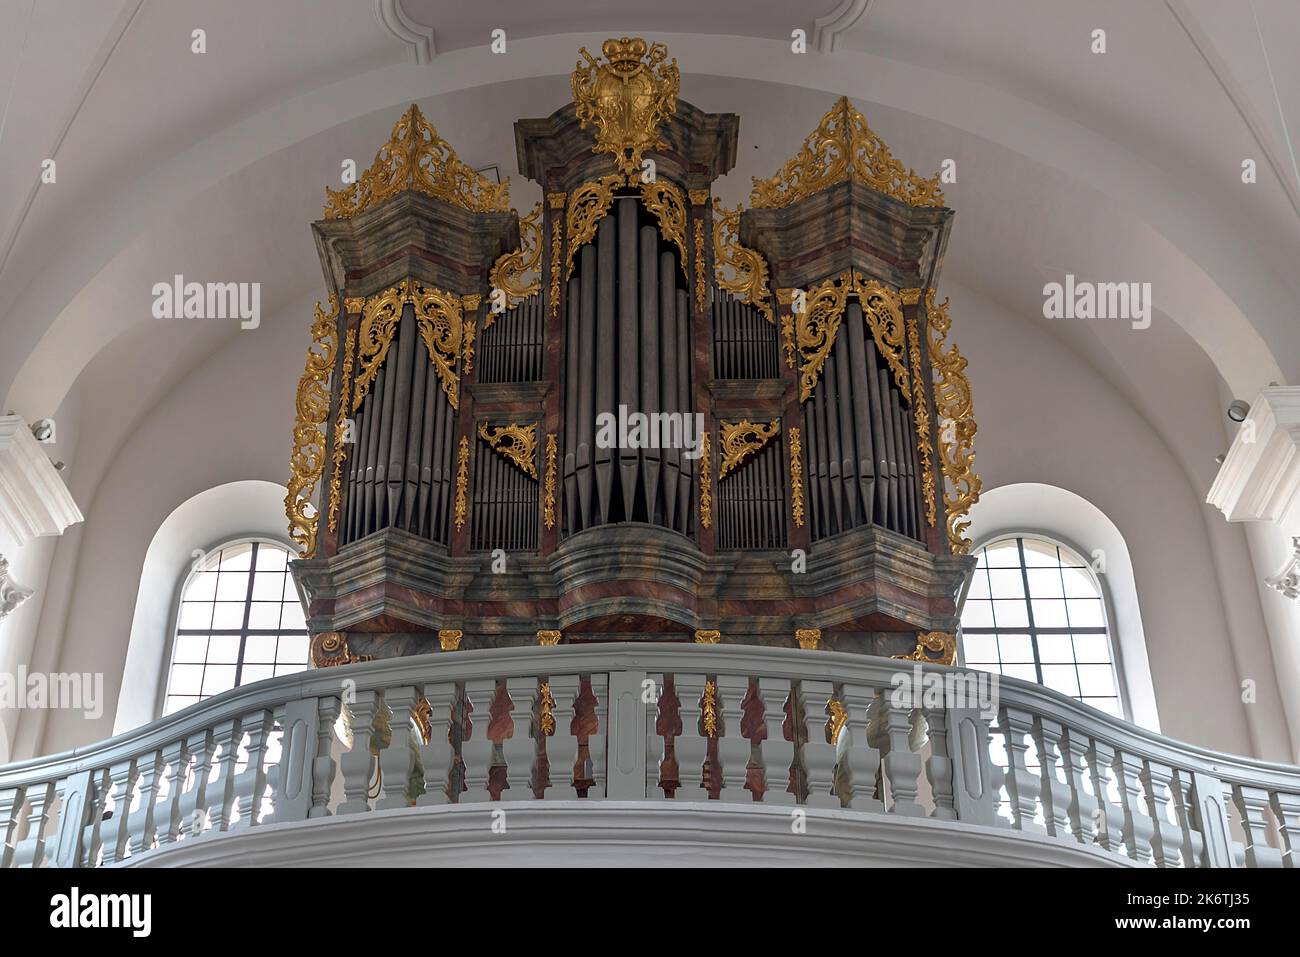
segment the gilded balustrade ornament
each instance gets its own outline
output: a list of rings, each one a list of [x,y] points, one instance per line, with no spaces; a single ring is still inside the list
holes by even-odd
[[[341,501],[342,469],[347,457],[348,423],[348,405],[346,398],[349,394],[356,340],[356,330],[350,327],[346,333],[343,352],[340,397],[334,429],[334,444],[332,458],[332,467],[329,491],[328,526],[331,533],[336,533]]]
[[[708,738],[716,738],[718,734],[718,711],[717,686],[714,680],[710,679],[706,681],[701,701],[701,723],[703,734]]]
[[[556,504],[558,452],[557,439],[555,433],[549,433],[547,437],[545,449],[546,467],[542,503],[544,524],[546,528],[554,528],[556,523]]]
[[[489,328],[496,319],[498,304],[503,312],[513,308],[519,303],[540,291],[541,277],[540,265],[542,248],[541,220],[543,208],[539,201],[528,215],[520,219],[520,248],[500,255],[489,272],[489,283],[494,293],[488,313],[483,322],[483,330]],[[499,297],[495,290],[500,290]]]
[[[535,479],[537,478],[536,459],[536,425],[522,426],[516,423],[493,428],[489,428],[486,423],[479,423],[478,434],[491,448],[524,473]]]
[[[909,377],[904,361],[905,332],[900,298],[897,292],[879,281],[866,279],[851,269],[813,285],[805,297],[805,309],[795,314],[796,346],[802,361],[800,368],[800,402],[810,398],[833,347],[850,295],[857,296],[866,323],[880,352],[893,372],[899,388],[905,396],[910,394]],[[780,290],[777,297],[784,303],[794,303],[795,290]]]
[[[468,480],[469,458],[469,440],[467,436],[461,436],[458,449],[458,465],[456,477],[456,487],[454,503],[454,526],[459,530],[465,525],[468,515]]]
[[[616,167],[629,177],[639,169],[644,151],[668,146],[658,133],[659,123],[675,113],[681,76],[674,59],[669,61],[666,47],[659,43],[648,44],[640,38],[607,39],[602,45],[603,64],[583,48],[579,51],[586,62],[579,61],[571,77],[571,87],[576,116],[584,130],[590,123],[596,126],[594,152],[612,154]]]
[[[349,218],[375,206],[403,191],[414,190],[473,212],[506,212],[509,208],[509,182],[494,184],[461,161],[454,150],[425,118],[417,106],[413,103],[394,126],[389,141],[378,151],[372,164],[355,182],[340,190],[326,189],[325,219]]]
[[[910,363],[914,373],[912,381],[914,390],[912,400],[921,470],[925,516],[928,525],[933,528],[936,523],[936,493],[933,463],[929,405],[921,369],[922,358],[917,320],[912,318],[907,321]]]
[[[803,527],[805,519],[805,512],[801,436],[801,430],[797,427],[792,427],[788,430],[789,442],[790,473],[791,485],[791,510],[794,523],[796,527]]]
[[[817,128],[806,138],[800,151],[769,179],[754,177],[750,205],[754,208],[781,208],[841,182],[856,180],[909,205],[919,207],[940,207],[945,204],[938,176],[924,179],[895,159],[886,144],[870,127],[862,113],[852,106],[847,97],[841,97],[822,118]]]
[[[539,684],[538,695],[539,717],[539,726],[543,736],[553,736],[556,729],[556,722],[554,714],[556,703],[548,682],[543,682]]]
[[[432,712],[432,707],[427,698],[422,697],[415,707],[411,712],[411,716],[419,732],[423,744],[428,745],[432,739],[432,726],[431,722]]]
[[[740,244],[738,239],[740,219],[743,208],[739,203],[734,210],[729,211],[715,198],[713,234],[716,279],[719,287],[758,310],[769,323],[776,324],[772,308],[768,265],[760,253]],[[794,367],[794,354],[792,342],[788,343],[786,360],[789,367]]]
[[[781,423],[779,418],[765,425],[760,423],[754,423],[746,419],[736,423],[719,422],[720,445],[721,461],[718,472],[719,481],[733,471],[749,456],[755,454],[779,433]]]
[[[939,631],[918,633],[916,647],[911,653],[891,656],[895,659],[920,661],[935,664],[956,665],[956,639],[954,635]]]
[[[477,297],[459,297],[411,278],[368,298],[362,310],[359,339],[359,368],[352,405],[353,412],[358,411],[388,353],[406,303],[412,303],[418,329],[447,398],[454,409],[459,407],[459,367],[466,330],[462,307],[465,301],[477,302]]]
[[[312,343],[308,349],[304,372],[299,380],[295,401],[295,418],[290,464],[290,474],[285,502],[289,539],[301,547],[300,558],[314,557],[316,546],[316,509],[311,500],[322,474],[326,452],[326,437],[322,427],[329,415],[330,395],[328,384],[333,369],[338,343],[336,324],[339,306],[335,296],[329,298],[330,313],[325,313],[318,302],[315,307],[315,318],[311,327]]]
[[[932,337],[929,345],[931,365],[937,377],[934,385],[936,413],[938,420],[940,467],[950,487],[945,489],[943,498],[947,516],[947,531],[951,551],[955,554],[967,554],[972,546],[963,534],[971,524],[965,517],[981,495],[982,481],[973,471],[973,438],[977,431],[970,385],[965,372],[967,361],[954,344],[945,349],[951,325],[947,300],[936,305],[934,289],[925,293],[925,305]]]
[[[835,698],[831,698],[826,702],[825,711],[828,717],[825,727],[825,735],[827,743],[835,745],[840,734],[847,723],[848,717],[845,707],[841,701]]]

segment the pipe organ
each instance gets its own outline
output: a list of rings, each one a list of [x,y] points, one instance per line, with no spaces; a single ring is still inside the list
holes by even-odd
[[[735,163],[739,117],[705,112],[678,98],[679,70],[663,45],[625,37],[604,42],[599,57],[584,49],[571,80],[573,101],[548,117],[515,122],[519,172],[540,187],[541,200],[523,217],[510,206],[510,183],[491,183],[465,164],[415,105],[405,112],[368,170],[344,190],[326,190],[325,216],[313,226],[330,297],[318,310],[297,400],[287,512],[301,556],[292,566],[315,642],[344,660],[497,645],[637,639],[775,644],[944,660],[952,655],[956,596],[971,567],[965,515],[981,489],[972,469],[975,426],[963,356],[950,340],[951,318],[934,293],[951,219],[938,184],[903,167],[846,98],[836,102],[794,157],[769,179],[756,179],[747,205],[727,207],[712,191]]]

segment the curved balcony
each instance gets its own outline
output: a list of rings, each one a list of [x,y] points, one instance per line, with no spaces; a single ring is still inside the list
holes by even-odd
[[[1275,867],[1300,865],[1300,768],[1217,754],[1145,731],[1033,684],[961,669],[832,652],[719,645],[617,643],[454,652],[352,664],[249,684],[102,743],[0,768],[0,866],[340,865],[605,864],[880,864]]]

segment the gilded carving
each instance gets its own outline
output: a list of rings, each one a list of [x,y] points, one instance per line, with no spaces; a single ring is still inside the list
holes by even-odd
[[[944,503],[947,515],[947,531],[951,551],[955,554],[967,554],[972,545],[963,535],[971,522],[965,518],[973,504],[979,500],[983,482],[973,471],[974,450],[972,441],[977,430],[969,381],[965,372],[967,361],[954,344],[945,349],[951,322],[948,312],[948,300],[936,305],[934,289],[926,291],[925,302],[931,333],[929,347],[931,365],[937,376],[935,383],[935,403],[938,420],[940,467],[949,486],[944,491]]]
[[[468,514],[468,478],[469,456],[469,440],[467,436],[462,436],[459,443],[458,454],[458,465],[456,479],[456,489],[454,503],[454,519],[455,527],[459,530],[465,525]]]
[[[696,630],[694,634],[694,642],[700,644],[716,644],[720,642],[721,638],[721,634],[719,630]]]
[[[320,632],[311,637],[309,652],[310,660],[314,668],[323,668],[374,660],[372,655],[360,656],[351,653],[346,636],[339,632]]]
[[[494,264],[489,274],[489,284],[494,291],[492,305],[483,323],[484,330],[490,327],[496,318],[498,301],[503,311],[514,308],[517,304],[540,290],[540,266],[542,247],[542,233],[541,229],[542,205],[539,201],[528,215],[520,219],[520,247],[499,257]],[[500,290],[500,295],[495,294],[495,290]]]
[[[462,300],[453,294],[424,284],[414,279],[408,279],[367,299],[362,311],[359,339],[359,368],[352,405],[353,413],[359,409],[387,355],[406,303],[413,304],[417,327],[452,408],[459,406],[459,364],[466,330],[462,313]]]
[[[561,277],[560,273],[561,255],[563,238],[561,217],[555,213],[552,220],[551,243],[551,256],[549,302],[550,315],[553,320],[558,313],[560,299]],[[561,198],[565,194],[559,194]]]
[[[718,472],[719,481],[736,468],[747,458],[762,449],[780,430],[780,419],[778,418],[765,425],[760,423],[753,423],[746,419],[736,423],[719,422],[721,461]]]
[[[474,212],[509,210],[509,183],[494,184],[461,161],[454,150],[425,118],[417,106],[412,104],[394,126],[389,141],[378,151],[372,164],[355,182],[341,190],[326,189],[325,219],[350,218],[403,191],[414,190]]]
[[[700,438],[701,454],[699,460],[699,480],[700,484],[699,505],[701,527],[708,529],[712,526],[712,490],[710,441],[708,433],[704,431]]]
[[[558,630],[542,629],[536,632],[538,644],[542,646],[554,646],[558,644],[562,636],[562,632]]]
[[[546,467],[543,494],[543,520],[546,528],[555,528],[556,520],[557,461],[558,457],[557,439],[555,433],[550,433],[547,437],[545,451]]]
[[[641,195],[643,203],[659,222],[660,231],[664,238],[676,244],[680,254],[680,263],[684,276],[689,280],[687,272],[688,257],[685,234],[687,215],[685,200],[680,191],[671,183],[663,178],[641,183]]]
[[[459,649],[460,644],[463,638],[463,631],[458,629],[444,629],[438,631],[438,637],[440,649],[445,652],[455,651]]]
[[[831,698],[826,702],[825,711],[828,717],[825,727],[826,741],[830,744],[836,744],[839,736],[848,721],[847,712],[842,702],[835,698]]]
[[[768,286],[769,272],[767,263],[758,252],[741,245],[738,240],[740,219],[743,207],[739,205],[729,212],[716,198],[714,204],[713,237],[715,264],[715,274],[718,286],[759,311],[769,323],[776,324],[770,300],[771,294]],[[793,367],[793,349],[787,351],[787,363]]]
[[[338,345],[336,322],[338,311],[337,298],[330,296],[328,315],[317,302],[312,329],[312,343],[308,350],[304,371],[298,384],[295,401],[295,416],[289,478],[285,503],[290,540],[301,547],[300,558],[314,557],[316,545],[316,509],[311,500],[323,471],[326,448],[326,437],[321,427],[329,416],[330,392],[327,384],[331,376]]]
[[[916,648],[911,653],[891,656],[896,659],[920,661],[935,664],[956,665],[956,640],[954,635],[934,630],[933,632],[918,632]]]
[[[790,473],[791,485],[791,503],[792,517],[796,527],[803,527],[805,518],[805,513],[801,439],[801,430],[797,427],[792,427],[788,430],[789,442]]]
[[[818,126],[805,140],[801,150],[768,180],[755,177],[750,205],[755,208],[781,208],[838,183],[854,179],[912,206],[942,207],[944,200],[938,176],[924,179],[895,159],[884,141],[871,129],[862,113],[852,106],[847,97],[841,97],[823,117]]]
[[[566,216],[568,252],[566,266],[562,278],[566,282],[573,272],[578,249],[595,236],[598,223],[608,212],[613,200],[613,190],[623,184],[623,177],[619,174],[610,174],[595,180],[586,182],[570,194]],[[553,297],[552,315],[558,309],[559,289],[558,271],[553,271],[552,287]]]
[[[533,478],[537,478],[536,459],[536,425],[522,426],[516,423],[489,429],[486,423],[479,423],[478,435],[495,451],[516,467]]]
[[[907,321],[909,349],[909,359],[912,370],[913,395],[912,402],[921,470],[925,516],[928,525],[933,528],[936,523],[936,494],[933,462],[929,405],[922,374],[922,358],[917,321],[912,318]]]
[[[710,679],[706,681],[701,701],[701,722],[704,735],[709,738],[716,738],[718,733],[718,711],[717,686],[714,680]]]
[[[556,722],[554,714],[556,703],[550,688],[549,682],[542,682],[539,686],[539,726],[543,736],[553,736],[556,729]]]
[[[702,219],[697,217],[694,222],[695,292],[696,308],[698,312],[704,312],[708,305],[706,273],[704,229],[704,223]]]
[[[606,62],[601,63],[584,48],[579,51],[587,63],[579,61],[570,80],[576,115],[584,129],[591,123],[596,127],[594,152],[612,153],[616,167],[629,176],[638,170],[645,150],[667,146],[658,133],[659,123],[675,113],[681,77],[675,59],[668,61],[666,46],[660,43],[648,44],[641,38],[607,39],[601,47]]]
[[[334,442],[329,497],[328,526],[331,533],[336,532],[337,528],[341,501],[342,467],[347,458],[348,418],[348,403],[356,339],[356,330],[352,327],[346,331],[342,364],[341,382],[337,414],[334,430]]]
[[[821,630],[813,628],[811,629],[797,629],[795,632],[795,638],[800,648],[804,650],[815,650],[819,647],[821,639]]]

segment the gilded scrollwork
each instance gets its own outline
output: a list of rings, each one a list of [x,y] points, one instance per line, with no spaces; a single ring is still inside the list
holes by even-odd
[[[712,490],[710,441],[708,433],[704,432],[700,435],[699,481],[700,485],[699,500],[700,524],[705,529],[711,528],[712,522]]]
[[[485,423],[479,423],[478,435],[495,451],[532,478],[537,479],[536,459],[536,425],[522,426],[517,423],[491,428]]]
[[[458,462],[455,487],[454,512],[454,523],[457,530],[463,529],[468,517],[469,441],[467,436],[462,435],[458,447]]]
[[[616,167],[629,176],[638,170],[645,150],[667,146],[658,132],[660,121],[675,114],[681,75],[674,59],[669,61],[666,47],[659,43],[647,44],[644,39],[625,37],[608,39],[601,46],[606,63],[598,61],[583,47],[580,52],[586,62],[579,61],[571,77],[571,87],[576,116],[584,130],[590,123],[596,126],[594,152],[611,153]]]
[[[917,644],[911,653],[891,656],[896,659],[920,661],[935,664],[956,665],[956,639],[954,635],[939,631],[917,633]]]
[[[489,274],[489,283],[494,291],[493,304],[483,322],[484,331],[495,321],[498,297],[494,290],[500,290],[499,304],[503,311],[514,308],[518,303],[539,292],[541,282],[540,267],[542,248],[542,236],[541,225],[543,208],[540,200],[528,215],[520,219],[520,247],[497,258]]]
[[[965,372],[967,362],[955,344],[947,346],[947,338],[951,325],[947,300],[936,305],[934,289],[926,291],[925,302],[931,334],[929,345],[931,365],[935,373],[935,403],[938,420],[940,467],[948,484],[944,492],[948,539],[953,554],[968,554],[972,544],[963,536],[970,523],[965,517],[979,498],[983,483],[973,470],[974,453],[973,440],[977,431],[970,385]]]
[[[913,390],[912,402],[921,468],[924,508],[927,524],[931,527],[936,526],[936,487],[933,464],[931,430],[931,421],[928,399],[925,388],[925,380],[922,374],[922,356],[917,322],[915,318],[907,320],[909,351],[909,360],[911,365]]]
[[[465,332],[461,298],[413,279],[408,279],[367,299],[362,310],[358,353],[359,367],[352,406],[354,413],[359,409],[387,355],[406,303],[412,303],[419,331],[452,408],[459,407],[459,366]]]
[[[613,201],[614,189],[624,184],[624,177],[620,174],[610,174],[595,180],[586,182],[570,194],[566,213],[568,254],[562,281],[567,281],[574,269],[578,249],[595,236],[598,223],[608,212]],[[558,308],[559,291],[558,287],[559,277],[557,272],[553,271],[553,311]]]
[[[887,145],[870,127],[862,113],[852,106],[847,97],[841,97],[822,118],[817,128],[806,138],[800,151],[769,179],[755,177],[750,206],[756,208],[781,208],[838,183],[853,179],[912,206],[942,207],[944,200],[938,177],[922,178],[893,157]]]
[[[545,475],[542,504],[543,510],[543,520],[546,528],[554,528],[556,523],[556,500],[558,456],[557,439],[555,433],[549,433],[547,437],[545,449]]]
[[[372,164],[355,182],[340,190],[326,189],[325,219],[350,218],[404,191],[414,190],[474,212],[496,211],[505,213],[509,208],[509,182],[494,184],[460,160],[455,151],[425,118],[417,106],[412,104],[394,126],[389,141],[378,151]]]
[[[687,217],[686,201],[680,190],[664,178],[641,183],[641,192],[642,202],[658,221],[661,233],[664,238],[676,244],[680,255],[680,264],[684,275],[689,278],[686,272],[689,261],[685,236]]]
[[[339,308],[337,298],[330,296],[328,314],[316,303],[315,316],[311,329],[312,343],[308,350],[304,371],[298,384],[295,401],[295,418],[290,464],[290,475],[285,503],[290,539],[301,548],[300,558],[314,557],[316,546],[316,508],[311,500],[323,472],[326,449],[326,437],[322,428],[329,415],[330,401],[329,383],[338,346],[336,322]]]
[[[789,445],[789,466],[791,486],[790,490],[792,518],[796,527],[803,527],[805,519],[805,512],[801,436],[801,431],[799,427],[792,427],[788,429]]]
[[[337,416],[335,420],[331,475],[329,489],[328,526],[331,533],[336,532],[340,508],[342,483],[342,468],[347,457],[348,425],[348,402],[356,340],[356,328],[349,328],[346,333],[344,345]]]
[[[768,265],[760,253],[739,243],[740,218],[743,208],[739,203],[734,210],[727,210],[718,199],[714,199],[713,236],[716,278],[718,286],[758,310],[769,323],[776,324],[772,307]],[[793,352],[787,352],[787,362],[793,367]]]
[[[779,434],[781,422],[779,418],[765,424],[752,422],[747,419],[734,423],[719,421],[720,447],[721,461],[718,472],[719,481],[740,466],[745,459],[761,450],[772,438]]]

